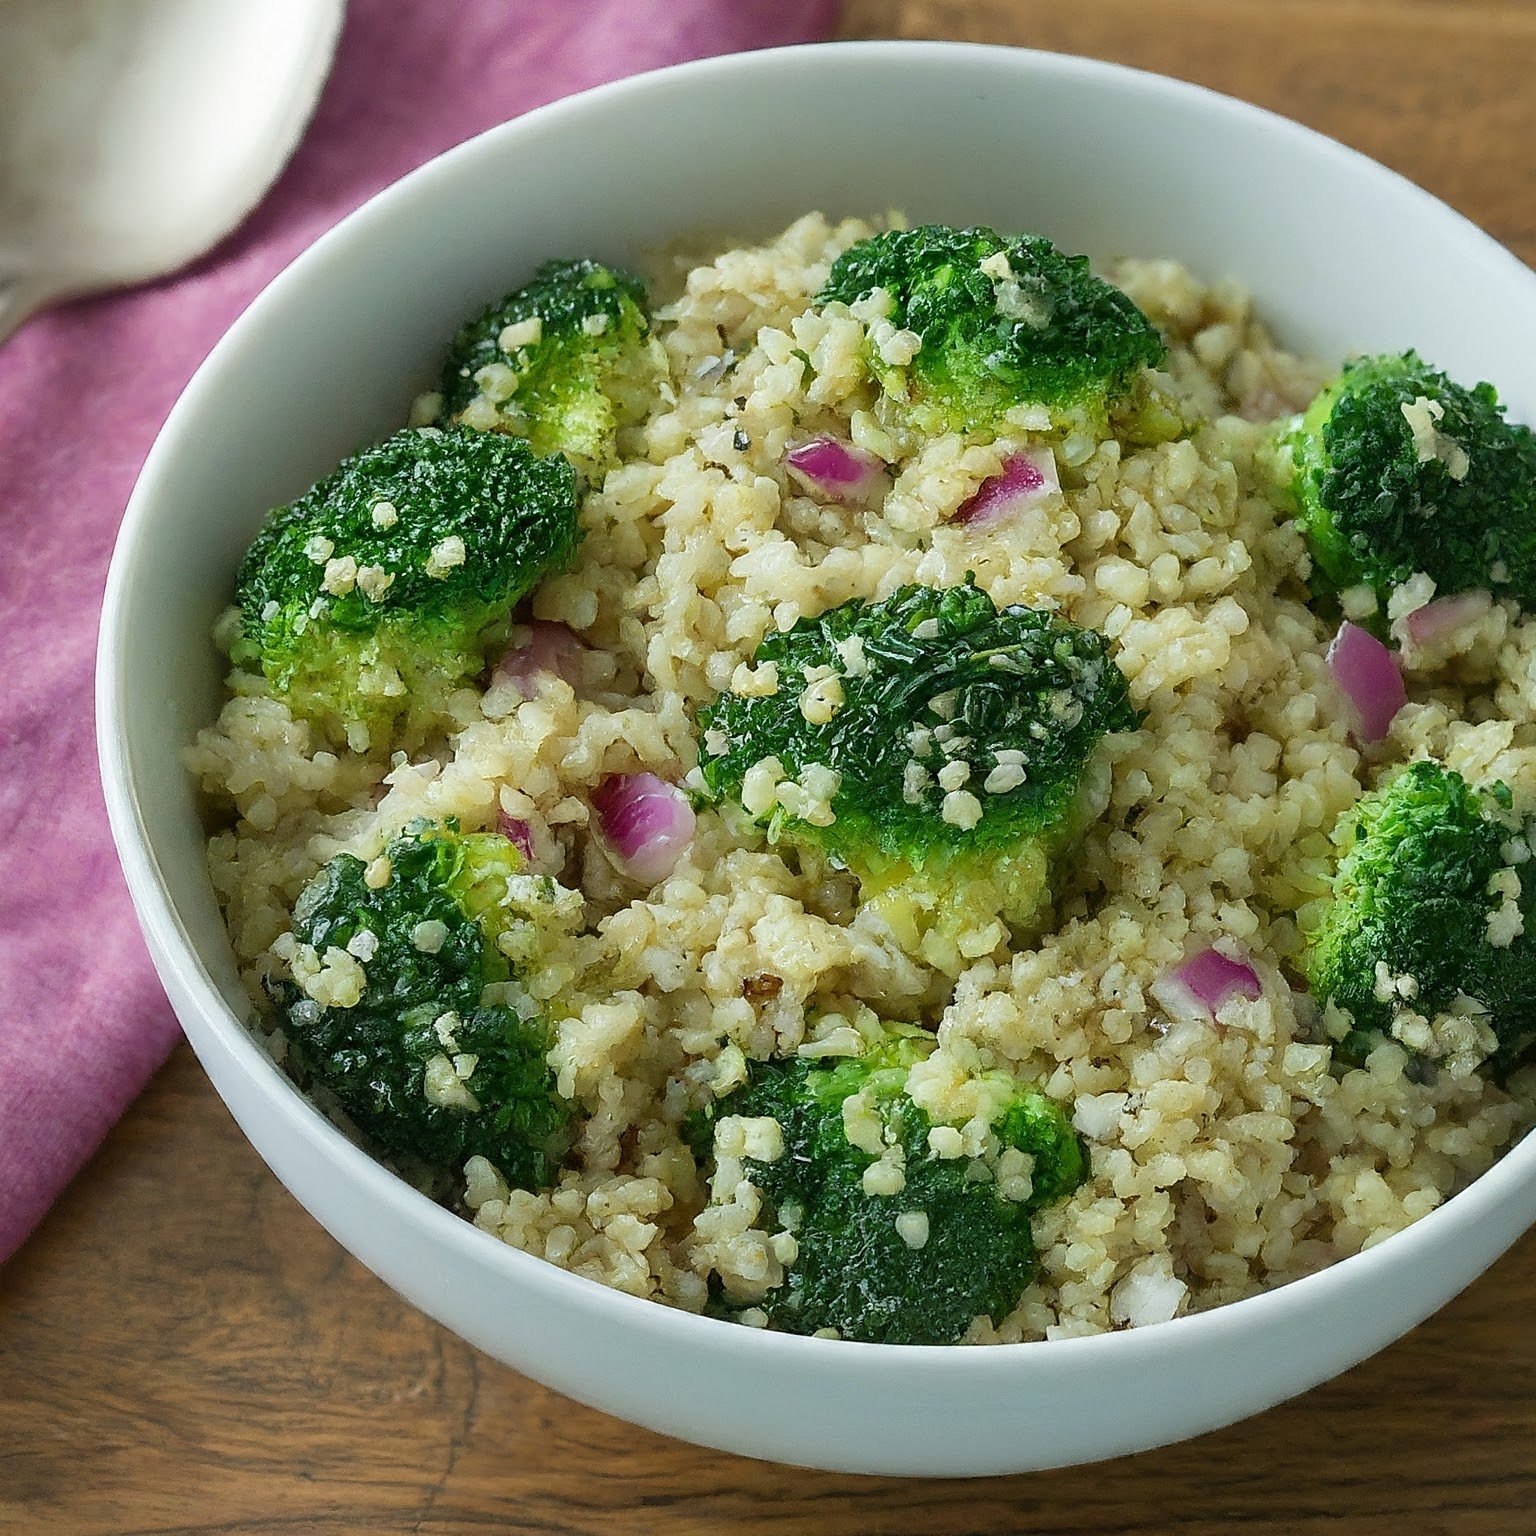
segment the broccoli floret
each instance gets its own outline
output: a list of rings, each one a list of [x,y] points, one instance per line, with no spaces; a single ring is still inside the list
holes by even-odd
[[[536,1189],[548,1185],[569,1142],[571,1106],[559,1097],[547,1058],[554,1034],[521,980],[536,968],[562,926],[553,881],[523,873],[523,858],[506,838],[492,834],[461,835],[452,821],[415,824],[389,843],[381,860],[371,865],[345,852],[334,857],[305,888],[296,905],[287,953],[292,977],[272,987],[294,1057],[378,1146],[441,1183],[451,1178],[472,1154],[486,1157],[510,1184]]]
[[[1339,856],[1329,896],[1304,920],[1308,941],[1306,970],[1315,997],[1348,1015],[1349,1031],[1336,1049],[1343,1060],[1357,1063],[1385,1039],[1394,1038],[1419,1056],[1505,1070],[1536,1043],[1536,864],[1510,862],[1525,845],[1526,832],[1511,813],[1504,785],[1476,791],[1457,773],[1429,759],[1412,763],[1342,816],[1333,836]]]
[[[933,1119],[907,1092],[909,1070],[933,1051],[933,1037],[895,1027],[860,1056],[832,1064],[796,1059],[752,1063],[747,1083],[720,1100],[693,1128],[704,1157],[738,1158],[743,1175],[761,1194],[758,1227],[791,1230],[795,1245],[782,1283],[761,1295],[724,1293],[727,1306],[759,1306],[778,1327],[805,1334],[832,1327],[845,1339],[895,1343],[944,1344],[956,1342],[979,1315],[998,1323],[1015,1308],[1035,1269],[1032,1213],[1071,1194],[1086,1178],[1087,1160],[1062,1106],[1004,1072],[982,1073],[967,1083],[967,1105],[981,1105],[991,1128],[976,1156],[964,1152],[960,1123]],[[770,1160],[754,1158],[727,1116],[774,1120],[782,1133],[783,1154]],[[900,1172],[869,1169],[881,1158]],[[930,1143],[930,1132],[942,1124],[948,1132]],[[716,1192],[730,1200],[735,1187]]]
[[[1104,734],[1136,727],[1125,681],[1101,636],[1050,613],[1017,606],[998,610],[984,591],[970,584],[942,591],[911,585],[873,604],[856,599],[766,638],[755,652],[753,680],[702,710],[702,776],[713,795],[735,799],[771,836],[814,846],[860,878],[862,899],[873,902],[905,946],[941,968],[956,968],[955,936],[983,932],[996,917],[1026,928],[1049,906],[1051,861],[1104,806],[1108,786],[1098,749]]]
[[[617,429],[644,418],[665,368],[664,356],[650,335],[647,294],[639,278],[589,259],[544,263],[529,284],[497,301],[458,331],[444,364],[440,387],[443,417],[526,437],[539,454],[565,452],[587,480],[596,480],[613,461]]]
[[[1353,361],[1317,396],[1289,434],[1293,492],[1324,591],[1368,586],[1383,609],[1393,588],[1417,573],[1428,573],[1441,595],[1485,588],[1531,605],[1536,596],[1536,437],[1528,427],[1507,422],[1493,386],[1483,383],[1466,390],[1410,352]]]
[[[570,564],[579,537],[575,475],[563,458],[540,459],[517,439],[459,429],[405,430],[353,456],[296,501],[269,514],[239,569],[236,594],[241,624],[231,658],[238,667],[259,668],[276,694],[329,737],[363,750],[384,745],[395,731],[420,732],[433,722],[450,692],[482,672],[489,651],[505,641],[513,607],[547,572]]]
[[[910,362],[874,335],[867,359],[887,398],[923,433],[988,429],[1013,406],[1044,404],[1060,422],[1085,422],[1101,428],[1113,406],[1125,407],[1124,434],[1144,442],[1178,435],[1184,426],[1163,392],[1143,372],[1160,364],[1166,348],[1152,324],[1125,294],[1092,274],[1087,257],[1066,255],[1040,235],[1006,238],[985,227],[958,229],[934,225],[879,234],[856,244],[836,258],[817,302],[853,305],[881,289],[888,297],[886,324],[919,337],[922,345]]]

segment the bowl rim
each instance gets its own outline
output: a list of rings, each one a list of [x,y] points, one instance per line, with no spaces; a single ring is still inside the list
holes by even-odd
[[[105,589],[97,649],[96,718],[98,760],[112,834],[151,955],[196,1007],[199,1019],[249,1078],[284,1129],[336,1164],[380,1208],[380,1219],[413,1229],[437,1245],[442,1264],[489,1267],[510,1283],[542,1292],[573,1315],[605,1316],[682,1348],[714,1342],[753,1360],[786,1353],[809,1364],[888,1361],[924,1376],[1018,1371],[1049,1349],[1052,1365],[1087,1365],[1108,1350],[1124,1365],[1141,1352],[1202,1340],[1207,1346],[1306,1313],[1331,1293],[1362,1291],[1383,1271],[1405,1265],[1471,1227],[1536,1174],[1536,1134],[1518,1140],[1483,1174],[1408,1227],[1371,1247],[1283,1285],[1169,1321],[1091,1335],[967,1349],[949,1345],[877,1344],[756,1329],[619,1291],[504,1243],[415,1189],[355,1144],[300,1092],[221,995],[180,919],[142,817],[124,731],[129,679],[117,665],[161,485],[229,361],[261,327],[267,310],[323,263],[345,261],[352,246],[369,239],[373,226],[443,173],[536,147],[537,141],[600,102],[664,96],[679,83],[760,76],[840,68],[916,61],[1050,75],[1084,87],[1153,99],[1288,137],[1308,156],[1344,165],[1454,235],[1458,259],[1536,292],[1536,275],[1492,236],[1432,194],[1380,162],[1290,118],[1192,82],[1093,58],[1003,45],[945,41],[883,40],[813,43],[706,58],[645,72],[575,93],[486,130],[441,153],[374,194],[306,247],[259,292],[201,362],[167,416],[141,470],[116,538]]]

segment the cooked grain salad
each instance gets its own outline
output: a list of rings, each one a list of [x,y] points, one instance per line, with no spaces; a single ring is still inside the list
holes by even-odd
[[[1536,1097],[1536,872],[1528,873],[1536,772],[1536,438],[1507,419],[1490,385],[1459,386],[1412,351],[1321,366],[1278,350],[1241,288],[1150,259],[1094,271],[1040,237],[810,216],[769,243],[662,261],[645,279],[589,260],[557,260],[465,324],[407,425],[265,519],[215,637],[230,659],[228,702],[186,754],[209,805],[209,865],[263,1039],[319,1107],[378,1157],[497,1239],[626,1292],[772,1329],[899,1343],[1035,1341],[1158,1322],[1287,1283],[1393,1235],[1481,1173],[1531,1125]]]

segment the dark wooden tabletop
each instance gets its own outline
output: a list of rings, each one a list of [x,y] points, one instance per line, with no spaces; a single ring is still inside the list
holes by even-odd
[[[1527,1239],[1450,1307],[1375,1360],[1281,1408],[1199,1441],[1096,1467],[976,1483],[860,1479],[797,1471],[690,1448],[579,1407],[491,1362],[402,1303],[306,1217],[245,1143],[183,1046],[0,1280],[0,1531],[7,1533],[545,1533],[961,1536],[1032,1532],[1071,1536],[1174,1532],[1218,1536],[1533,1536],[1536,1520],[1536,1239]],[[1102,56],[1198,81],[1292,115],[1384,160],[1458,206],[1529,261],[1536,261],[1536,0],[846,0],[845,36],[938,36],[1023,44]]]

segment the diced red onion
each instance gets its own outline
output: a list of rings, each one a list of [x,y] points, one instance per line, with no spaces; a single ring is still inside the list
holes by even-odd
[[[500,811],[497,820],[497,830],[513,844],[528,862],[532,862],[534,849],[531,824],[525,820],[509,816],[505,811]]]
[[[886,465],[877,455],[823,434],[791,448],[785,454],[785,464],[794,476],[810,490],[842,503],[853,503],[867,500],[886,481]]]
[[[642,884],[653,885],[669,876],[693,839],[697,818],[682,789],[650,773],[611,775],[590,796],[603,838],[624,871]]]
[[[1353,706],[1356,718],[1355,734],[1362,743],[1374,743],[1385,737],[1394,718],[1407,702],[1405,687],[1395,657],[1382,642],[1352,622],[1345,619],[1328,650],[1327,661],[1334,678]]]
[[[1152,995],[1175,1019],[1214,1017],[1226,1003],[1237,997],[1256,999],[1263,993],[1259,975],[1247,961],[1234,959],[1214,947],[1208,947],[1188,954],[1181,963],[1160,977],[1150,988]]]
[[[1401,622],[1406,635],[1418,646],[1428,646],[1445,637],[1461,627],[1482,617],[1491,607],[1491,596],[1485,591],[1473,591],[1448,596],[1434,600],[1407,614]]]
[[[541,675],[553,675],[575,686],[583,675],[583,660],[589,649],[566,624],[535,619],[517,627],[514,633],[523,637],[509,647],[496,668],[497,676],[516,687],[527,699],[537,694],[537,678]]]
[[[1000,473],[984,481],[977,491],[955,513],[953,521],[973,529],[990,527],[1022,511],[1059,489],[1059,477],[1053,452],[1048,448],[1012,456],[1006,460]]]

